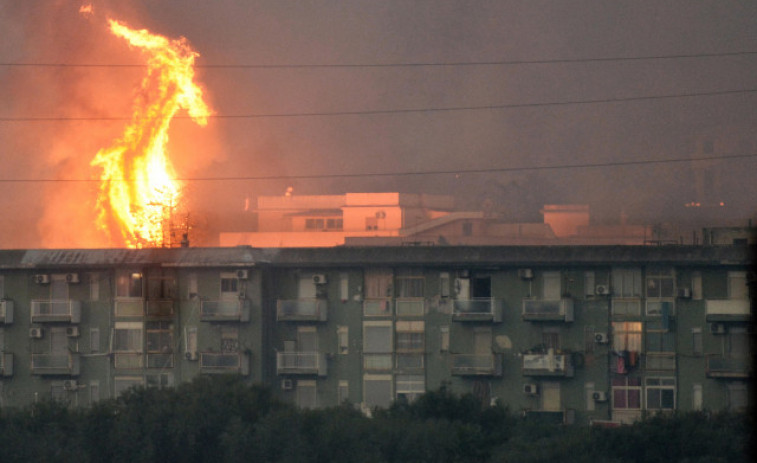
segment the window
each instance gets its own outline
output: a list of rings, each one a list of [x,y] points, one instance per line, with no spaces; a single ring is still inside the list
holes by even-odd
[[[393,331],[391,322],[364,322],[363,333],[363,342],[364,364],[364,369],[392,369],[393,338]]]
[[[613,297],[624,298],[637,298],[641,296],[641,270],[637,268],[614,268],[612,271],[612,293]]]
[[[89,283],[90,301],[99,301],[100,277],[100,273],[90,273],[89,276]],[[0,297],[2,297],[2,292],[0,289]]]
[[[154,300],[171,299],[177,298],[177,282],[172,270],[162,269],[150,269],[147,280],[147,289],[148,299]]]
[[[220,279],[220,289],[221,297],[224,298],[226,297],[237,298],[239,293],[239,280],[235,273],[222,273]]]
[[[340,300],[345,303],[349,298],[349,273],[339,273],[339,282]]]
[[[185,352],[191,354],[197,353],[198,349],[198,344],[197,327],[185,327]]]
[[[346,380],[339,380],[338,384],[337,397],[338,403],[341,404],[349,401],[349,382]]]
[[[170,322],[150,322],[146,323],[146,331],[147,363],[147,368],[169,368],[173,366],[173,326]]]
[[[648,321],[646,325],[646,352],[675,352],[675,335],[664,327],[661,320]]]
[[[160,373],[158,374],[152,374],[146,375],[145,380],[145,384],[147,387],[162,388],[172,387],[174,383],[174,378],[172,373]]]
[[[542,334],[542,342],[543,346],[547,349],[554,349],[556,350],[560,348],[560,332],[552,328],[544,328]]]
[[[646,298],[670,298],[674,297],[674,276],[672,268],[651,268],[647,270],[646,287]]]
[[[301,408],[312,409],[316,407],[317,392],[316,389],[316,381],[312,380],[298,380],[296,387],[296,403]]]
[[[142,334],[143,332],[141,323],[117,322],[114,329],[113,350],[115,352],[142,352]]]
[[[692,410],[702,410],[703,395],[702,384],[693,384],[692,389]]]
[[[423,321],[398,321],[396,324],[396,348],[397,352],[424,352],[425,329],[425,325]]]
[[[668,301],[657,301],[647,300],[646,305],[646,316],[659,316],[665,319],[669,319],[670,316],[674,315],[674,303],[672,300]]]
[[[749,404],[749,397],[746,383],[742,382],[729,382],[727,386],[727,397],[729,410],[741,411],[746,410]]]
[[[440,278],[439,282],[440,286],[440,296],[445,298],[450,296],[450,274],[447,272],[440,272]]]
[[[703,353],[703,345],[702,328],[691,328],[692,340],[692,351],[693,355],[701,356]]]
[[[676,389],[675,378],[668,377],[657,378],[654,377],[645,379],[646,401],[646,410],[671,410],[675,409],[675,391]]]
[[[410,402],[414,400],[425,392],[425,379],[423,375],[397,375],[395,384],[396,396],[398,399],[403,398]]]
[[[405,370],[424,369],[424,354],[414,354],[398,353],[396,356],[396,368],[400,370]]]
[[[380,270],[368,270],[365,274],[365,297],[369,299],[384,299],[392,296],[392,273],[388,270],[384,271]]]
[[[116,296],[123,298],[142,298],[143,292],[143,274],[139,272],[119,271],[117,275],[116,288]]]
[[[748,288],[746,284],[746,272],[728,272],[728,299],[748,299]]]
[[[701,272],[693,272],[691,277],[692,293],[692,299],[697,300],[702,300],[702,277]]]
[[[439,326],[440,334],[440,352],[449,352],[450,339],[449,326]]]
[[[595,273],[592,271],[584,272],[584,294],[587,296],[591,296],[595,295]]]
[[[613,349],[617,351],[630,351],[641,352],[642,322],[612,322],[613,334],[612,339],[613,345]]]
[[[385,408],[389,406],[393,399],[392,385],[393,379],[391,375],[365,375],[363,381],[364,395],[363,393],[364,402],[369,408],[380,407]]]
[[[545,272],[543,275],[543,281],[542,296],[543,300],[559,300],[561,297],[561,276],[560,272]]]
[[[617,377],[612,379],[612,408],[618,410],[641,410],[641,382],[640,378],[630,377]]]
[[[405,298],[420,298],[424,297],[424,277],[397,277],[398,297]]]
[[[585,385],[585,393],[586,411],[595,411],[595,401],[593,397],[595,390],[595,382],[586,382]]]
[[[98,401],[100,400],[100,386],[99,381],[90,381],[89,387],[90,403],[93,404]]]
[[[90,353],[96,353],[100,351],[100,332],[99,328],[91,328],[89,332],[90,334]]]
[[[343,355],[349,353],[349,343],[348,326],[337,326],[338,349],[338,353]]]

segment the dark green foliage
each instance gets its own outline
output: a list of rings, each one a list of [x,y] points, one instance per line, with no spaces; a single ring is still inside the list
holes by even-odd
[[[444,463],[561,461],[569,463],[682,462],[690,463],[750,461],[746,454],[753,424],[750,415],[691,413],[669,416],[656,416],[637,424],[613,429],[558,425],[518,418],[503,407],[483,407],[473,395],[455,396],[444,389],[429,392],[412,403],[397,403],[386,410],[377,410],[370,419],[349,405],[320,410],[300,410],[274,399],[269,389],[249,385],[233,377],[203,377],[173,389],[132,389],[116,400],[105,401],[85,410],[70,409],[60,403],[48,402],[21,409],[4,409],[0,415],[0,462],[52,461],[59,462],[199,462],[320,463],[363,462],[367,463],[424,462]]]

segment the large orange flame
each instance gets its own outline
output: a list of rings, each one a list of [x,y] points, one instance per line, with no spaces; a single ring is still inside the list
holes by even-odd
[[[203,100],[201,87],[194,83],[194,60],[199,54],[192,50],[184,38],[172,40],[145,30],[134,30],[115,20],[109,20],[111,32],[117,36],[126,39],[131,46],[139,48],[147,57],[147,73],[134,104],[133,115],[122,136],[109,147],[100,150],[90,164],[102,168],[100,192],[98,199],[98,227],[110,235],[112,228],[117,227],[127,247],[171,246],[170,231],[171,214],[181,200],[182,183],[174,179],[176,175],[166,151],[170,121],[181,108],[187,110],[192,119],[201,126],[206,125],[211,112]]]

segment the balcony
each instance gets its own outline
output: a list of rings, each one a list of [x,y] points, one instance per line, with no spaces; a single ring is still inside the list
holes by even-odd
[[[214,322],[216,321],[249,322],[250,318],[250,301],[245,299],[237,299],[233,300],[202,300],[200,318],[204,321]]]
[[[170,368],[174,367],[174,355],[171,353],[151,353],[147,352],[147,368]]]
[[[486,354],[452,354],[452,361],[451,374],[457,376],[490,376],[501,377],[503,374],[503,354],[488,353]]]
[[[706,322],[747,322],[751,320],[750,304],[748,299],[728,299],[724,300],[705,300]]]
[[[745,379],[752,376],[751,365],[751,356],[736,356],[717,354],[706,354],[706,375],[711,378],[736,379]]]
[[[144,301],[141,299],[123,299],[115,301],[115,317],[142,317],[144,313]]]
[[[392,315],[392,300],[388,298],[383,299],[365,299],[363,302],[363,315],[366,317],[388,317]]]
[[[201,372],[207,374],[221,374],[236,373],[245,376],[250,375],[250,354],[246,352],[200,352],[199,357],[199,364]]]
[[[522,312],[522,319],[528,321],[549,321],[572,322],[574,319],[574,306],[573,299],[569,298],[563,298],[559,300],[540,300],[527,298],[523,299]]]
[[[294,375],[310,375],[327,376],[327,359],[325,353],[315,352],[277,352],[277,375],[289,374]]]
[[[13,324],[13,319],[14,312],[13,310],[14,306],[12,300],[2,299],[4,300],[0,300],[0,324]]]
[[[311,299],[303,299],[285,300],[281,299],[277,301],[277,321],[327,321],[327,314],[328,304],[327,300],[313,298]]]
[[[502,307],[501,302],[493,298],[473,298],[471,299],[458,299],[454,300],[452,320],[462,322],[502,322]]]
[[[146,305],[145,316],[153,318],[169,318],[173,317],[175,313],[176,301],[173,299],[150,299],[146,301]]]
[[[31,322],[56,322],[79,323],[81,316],[81,302],[77,300],[63,299],[48,299],[44,300],[31,300]]]
[[[645,356],[646,357],[645,368],[647,370],[676,370],[676,353],[647,352]]]
[[[523,376],[530,376],[565,377],[573,377],[573,368],[570,355],[562,354],[546,353],[548,354],[523,354]]]
[[[9,377],[13,376],[14,358],[12,353],[2,353],[0,356],[0,377]]]
[[[31,354],[31,366],[32,374],[39,375],[57,375],[78,376],[80,369],[80,361],[78,353],[70,353],[66,354]]]
[[[396,308],[396,315],[399,317],[423,317],[425,314],[425,298],[397,298],[395,302]]]
[[[114,354],[114,368],[119,369],[139,369],[143,368],[144,364],[144,354],[136,352],[119,352]]]

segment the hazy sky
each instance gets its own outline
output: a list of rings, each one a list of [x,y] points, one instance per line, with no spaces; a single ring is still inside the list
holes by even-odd
[[[193,181],[188,186],[194,211],[228,217],[242,211],[245,197],[282,193],[291,185],[295,194],[336,194],[348,191],[395,191],[457,195],[462,206],[478,209],[486,198],[508,219],[539,221],[538,207],[546,203],[587,203],[596,219],[611,222],[624,210],[635,223],[688,219],[691,215],[748,219],[757,211],[757,157],[717,161],[547,170],[552,166],[757,154],[755,94],[757,66],[757,1],[582,1],[240,0],[190,1],[184,0],[92,1],[94,15],[80,15],[78,1],[0,1],[0,177],[4,179],[92,179],[99,173],[88,165],[96,152],[120,134],[124,120],[28,121],[23,118],[127,117],[144,69],[137,67],[11,66],[7,64],[142,64],[142,56],[106,30],[107,17],[174,38],[184,36],[198,52],[198,78],[217,117],[205,129],[181,119],[172,124],[171,157],[183,177],[273,177],[269,180]],[[84,246],[90,244],[94,183],[0,183],[0,247],[37,246]],[[412,176],[372,176],[364,174],[443,171],[447,174]],[[725,207],[684,208],[689,201],[723,201]],[[349,178],[327,177],[334,174],[359,174]],[[315,179],[289,178],[306,175],[325,175]],[[502,171],[523,166],[542,169]]]

